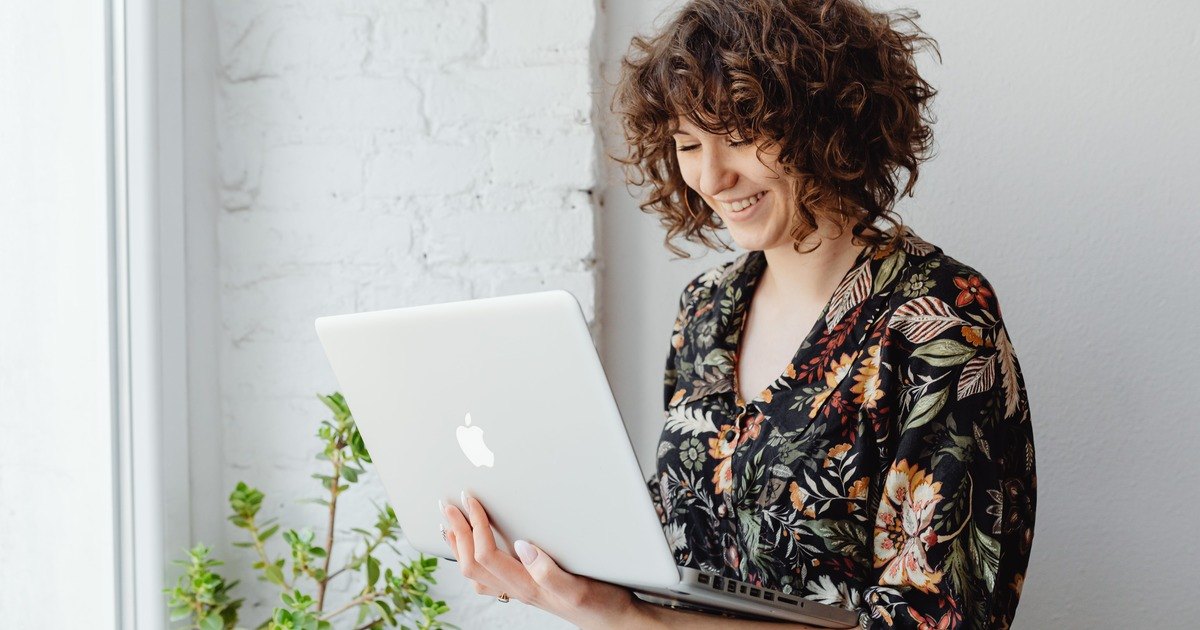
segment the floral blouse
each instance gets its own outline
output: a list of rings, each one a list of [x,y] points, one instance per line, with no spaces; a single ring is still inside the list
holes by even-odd
[[[746,312],[767,261],[762,251],[751,251],[698,275],[681,293],[664,379],[665,423],[658,448],[656,474],[648,483],[677,563],[858,611],[862,628],[1008,628],[1017,607],[1033,536],[1036,484],[1032,429],[1022,373],[994,291],[981,273],[950,257],[906,227],[901,247],[866,246],[782,374],[751,402],[738,395],[734,368]]]

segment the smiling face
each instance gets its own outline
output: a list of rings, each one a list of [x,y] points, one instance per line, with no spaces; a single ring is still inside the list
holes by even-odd
[[[702,197],[718,215],[738,245],[747,250],[763,250],[792,245],[789,229],[795,219],[791,206],[791,195],[786,177],[777,162],[778,146],[771,143],[762,143],[761,161],[757,154],[756,141],[731,136],[709,134],[686,120],[680,120],[679,129],[674,135],[677,161],[685,183]]]

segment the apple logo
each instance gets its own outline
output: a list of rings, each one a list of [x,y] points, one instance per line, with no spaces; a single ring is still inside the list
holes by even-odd
[[[483,466],[494,467],[494,453],[485,445],[483,437],[483,430],[477,426],[472,426],[471,414],[467,412],[465,418],[465,424],[456,428],[456,437],[461,450],[475,467]]]

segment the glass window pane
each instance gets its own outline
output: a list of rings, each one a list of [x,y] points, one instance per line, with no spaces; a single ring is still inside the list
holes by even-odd
[[[113,506],[107,209],[105,2],[53,1],[0,3],[0,143],[0,349],[0,574],[0,608],[5,628],[114,626]]]

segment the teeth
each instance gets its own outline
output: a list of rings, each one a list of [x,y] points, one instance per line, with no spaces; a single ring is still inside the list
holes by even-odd
[[[763,191],[749,198],[732,203],[733,204],[720,202],[724,209],[729,212],[737,212],[741,211],[757,202],[765,193],[767,191]]]

